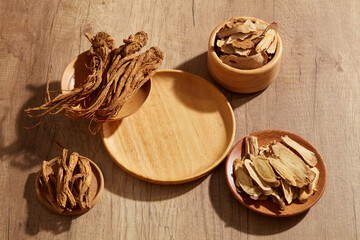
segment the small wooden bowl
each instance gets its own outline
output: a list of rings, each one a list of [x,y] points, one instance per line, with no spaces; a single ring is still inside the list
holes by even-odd
[[[43,196],[39,181],[41,172],[40,170],[36,178],[35,185],[36,196],[43,205],[51,211],[61,215],[77,215],[82,214],[88,211],[95,206],[98,201],[99,201],[103,191],[104,187],[104,180],[103,175],[100,169],[93,161],[89,160],[91,167],[93,175],[92,180],[90,186],[90,193],[89,191],[91,202],[91,207],[88,209],[81,209],[77,207],[71,211],[65,211],[60,213],[49,203],[47,199]],[[56,165],[57,159],[53,159],[49,161],[48,166],[47,172],[50,173],[54,171],[57,171],[58,167]]]
[[[62,93],[63,92],[70,90],[78,86],[87,79],[88,75],[92,72],[85,66],[90,66],[91,58],[88,54],[88,51],[85,51],[72,60],[65,69],[62,77],[61,84]],[[144,103],[147,99],[151,91],[151,79],[145,83],[138,91],[133,97],[126,102],[118,113],[116,117],[109,119],[109,121],[122,119],[131,115],[137,111]]]
[[[212,76],[220,85],[229,90],[234,92],[241,93],[252,93],[257,92],[264,89],[270,85],[276,78],[279,72],[280,68],[281,59],[283,51],[283,45],[280,37],[278,33],[278,39],[277,48],[273,59],[272,59],[266,64],[260,68],[249,70],[243,70],[234,68],[222,62],[218,56],[215,51],[215,44],[216,36],[218,32],[225,24],[229,20],[226,20],[216,27],[211,34],[209,39],[208,48],[207,62],[209,71]],[[267,23],[259,19],[250,17],[242,17],[245,19],[250,19],[253,21],[259,20],[261,23]]]
[[[269,143],[274,140],[280,142],[282,136],[288,135],[292,139],[311,151],[314,152],[318,160],[317,167],[320,173],[318,184],[318,191],[304,203],[300,203],[297,199],[290,204],[286,206],[284,211],[280,211],[277,205],[270,199],[263,201],[257,201],[253,200],[245,193],[240,193],[238,192],[234,182],[235,178],[233,171],[233,163],[235,159],[239,158],[241,159],[244,153],[244,138],[241,139],[233,148],[227,157],[225,170],[228,185],[232,193],[238,201],[239,201],[246,207],[251,210],[264,215],[278,217],[287,217],[299,214],[311,208],[320,198],[325,190],[326,182],[326,169],[324,161],[318,151],[307,141],[299,136],[289,132],[278,130],[265,130],[249,134],[258,138],[259,146]]]

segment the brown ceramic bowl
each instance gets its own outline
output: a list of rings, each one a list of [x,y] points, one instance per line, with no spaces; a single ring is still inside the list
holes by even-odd
[[[232,67],[222,62],[218,56],[215,51],[215,44],[216,36],[218,32],[225,24],[229,20],[226,20],[216,27],[211,34],[209,40],[208,47],[208,51],[207,62],[209,71],[212,76],[220,85],[229,90],[234,92],[241,93],[252,93],[257,92],[264,89],[270,85],[276,78],[279,72],[280,68],[281,59],[283,50],[283,45],[280,36],[278,35],[278,39],[277,48],[274,57],[266,64],[260,68],[249,70],[243,70]],[[263,23],[267,23],[259,19],[250,17],[242,17],[245,19],[250,19],[254,21],[258,20]]]
[[[100,169],[93,161],[89,160],[90,161],[91,169],[93,174],[92,179],[90,186],[89,194],[91,201],[91,205],[90,209],[84,209],[76,208],[71,211],[65,211],[60,213],[51,205],[43,194],[39,182],[40,170],[36,178],[35,185],[36,196],[43,205],[51,211],[63,215],[77,215],[82,214],[88,211],[95,206],[98,201],[99,201],[103,191],[104,187],[104,180],[103,175]],[[49,161],[48,165],[47,172],[50,173],[58,170],[57,163],[56,165],[57,160],[56,158]]]
[[[229,154],[226,161],[226,172],[227,182],[230,189],[235,198],[239,201],[246,207],[251,210],[264,215],[278,217],[287,217],[299,214],[311,208],[320,198],[325,190],[326,182],[326,169],[324,161],[318,151],[307,141],[299,136],[289,132],[278,130],[264,130],[250,134],[256,136],[258,139],[259,146],[270,143],[271,141],[275,140],[280,142],[282,136],[288,135],[292,139],[311,151],[314,152],[318,160],[317,167],[320,173],[318,184],[318,191],[308,199],[305,203],[301,203],[297,200],[293,201],[290,205],[286,205],[285,211],[280,211],[277,205],[270,199],[263,201],[257,201],[253,200],[245,193],[238,193],[234,180],[233,165],[234,160],[238,158],[241,159],[244,153],[244,138],[241,139],[233,148]]]
[[[88,54],[88,51],[85,51],[72,60],[68,65],[64,71],[61,82],[61,88],[63,92],[70,90],[78,86],[87,79],[88,75],[92,73],[86,66],[90,66],[91,58]],[[127,101],[122,107],[115,118],[109,119],[109,121],[122,119],[129,116],[137,111],[144,103],[147,99],[151,91],[151,79],[145,83],[132,98]]]

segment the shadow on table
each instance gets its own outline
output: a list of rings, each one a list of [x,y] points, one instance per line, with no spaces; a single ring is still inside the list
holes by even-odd
[[[225,162],[223,162],[213,173],[210,178],[209,191],[211,203],[217,214],[225,223],[227,227],[231,227],[245,233],[256,235],[270,235],[279,233],[291,228],[297,224],[306,216],[307,212],[305,212],[296,216],[284,218],[277,218],[260,215],[249,210],[235,199],[227,186],[225,172]]]
[[[9,161],[10,168],[15,168],[27,173],[31,170],[40,170],[42,160],[49,160],[60,155],[62,150],[55,144],[55,140],[65,147],[69,149],[70,152],[75,151],[91,159],[99,166],[103,173],[105,181],[105,188],[110,191],[122,197],[142,201],[149,201],[164,200],[178,196],[190,190],[199,184],[202,180],[198,180],[191,183],[174,186],[165,186],[148,183],[137,179],[127,174],[116,165],[109,156],[102,142],[100,132],[94,137],[88,130],[89,120],[70,120],[60,115],[46,117],[42,123],[37,127],[28,130],[23,128],[31,126],[37,123],[40,119],[27,117],[24,112],[26,108],[39,106],[44,103],[46,85],[37,86],[27,85],[27,89],[31,92],[31,96],[19,110],[16,117],[15,132],[16,130],[15,138],[12,143],[5,145],[5,116],[10,113],[5,111],[4,116],[0,121],[1,126],[0,137],[0,149],[3,161]],[[34,187],[36,174],[32,173],[28,178],[24,188],[24,196],[27,200],[28,204],[28,212],[27,233],[33,235],[42,230],[48,230],[58,233],[68,230],[70,227],[72,217],[59,216],[50,212],[46,209],[40,206],[40,202],[36,199]],[[60,85],[59,81],[50,83],[50,89],[59,89]],[[11,182],[13,176],[9,176]],[[49,223],[55,221],[53,224]]]
[[[59,234],[69,230],[71,225],[71,221],[77,217],[75,216],[62,216],[51,212],[40,204],[36,196],[34,189],[34,185],[37,173],[33,173],[28,176],[26,183],[23,197],[26,199],[27,205],[27,218],[26,223],[25,230],[28,235],[35,236],[38,232],[43,231],[50,231],[55,234]]]
[[[232,92],[224,88],[215,81],[211,76],[208,70],[207,63],[207,52],[205,52],[183,63],[176,67],[176,69],[192,73],[199,76],[208,81],[217,87],[225,96],[231,105],[234,110],[262,94],[266,89],[260,91],[255,93],[247,94],[243,94]]]

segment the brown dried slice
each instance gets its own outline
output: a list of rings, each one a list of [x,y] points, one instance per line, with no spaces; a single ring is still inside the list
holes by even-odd
[[[277,158],[271,157],[267,157],[271,165],[280,176],[283,179],[293,186],[296,186],[296,182],[293,176],[294,173],[281,161]]]
[[[67,198],[66,194],[62,191],[63,187],[63,171],[64,173],[63,164],[64,160],[63,159],[59,159],[58,162],[58,166],[59,166],[57,174],[56,183],[56,198],[57,202],[60,207],[65,208],[67,200]],[[66,154],[65,155],[66,157]]]
[[[247,49],[253,48],[254,46],[253,42],[249,40],[245,40],[235,39],[232,43],[232,45],[234,48]]]
[[[251,37],[255,34],[257,33],[253,32],[251,32],[249,33],[238,33],[231,35],[226,39],[226,43],[229,44],[231,44],[233,41],[238,40],[244,40],[251,36]]]
[[[281,197],[280,196],[276,189],[275,188],[271,195],[274,203],[276,203],[280,209],[281,210],[285,210],[285,203]]]
[[[245,23],[238,23],[233,26],[234,27],[228,28],[222,28],[217,34],[217,36],[221,39],[223,39],[228,36],[238,33],[248,33],[256,31],[256,27],[255,26],[251,20],[246,20]]]
[[[234,162],[234,170],[235,176],[236,178],[235,183],[237,186],[242,188],[244,192],[248,194],[252,199],[257,200],[261,194],[263,192],[257,186],[253,184],[252,178],[249,175],[243,163],[240,159],[236,159]]]
[[[89,198],[89,189],[92,179],[92,172],[90,163],[88,159],[84,157],[80,156],[78,161],[79,171],[80,173],[84,174],[84,182],[83,180],[80,186],[79,197],[79,201],[78,203],[81,209],[90,208],[91,206],[91,202]]]
[[[66,194],[68,200],[72,209],[76,207],[76,201],[70,189],[70,184],[73,174],[74,171],[78,161],[79,155],[78,153],[74,152],[70,155],[69,160],[69,162],[64,176],[62,190],[64,194]]]
[[[249,159],[245,159],[244,164],[244,165],[248,172],[250,176],[254,181],[261,189],[264,195],[269,195],[272,193],[272,189],[270,185],[261,178],[255,170],[255,169],[251,160]]]
[[[285,137],[281,137],[282,141],[285,145],[289,147],[301,156],[304,161],[309,165],[313,167],[316,166],[318,160],[313,152],[307,149],[298,143],[287,136],[283,136]]]
[[[221,46],[221,50],[223,53],[230,54],[237,54],[241,56],[248,56],[250,54],[251,50],[249,49],[244,50],[242,49],[235,48],[230,44],[225,44]],[[222,55],[220,58],[221,59]]]
[[[227,55],[219,58],[226,64],[235,68],[242,69],[252,69],[259,68],[266,64],[268,58],[265,52],[262,52],[255,55],[244,57],[232,55]],[[248,54],[250,54],[251,50],[248,50]]]
[[[260,155],[254,156],[256,155],[250,155],[250,159],[251,159],[254,165],[256,171],[261,178],[265,181],[269,183],[273,183],[277,181],[275,173],[269,162],[264,156]]]
[[[316,175],[313,181],[309,186],[310,187],[304,187],[299,190],[299,194],[298,198],[301,203],[303,203],[307,201],[307,199],[313,195],[316,190],[317,192],[317,186],[320,174],[319,170],[315,167],[310,170]]]
[[[43,193],[46,198],[51,205],[60,213],[64,211],[57,203],[56,198],[55,199],[54,194],[56,194],[56,192],[50,181],[49,175],[47,173],[48,163],[47,161],[43,161],[42,163],[42,167],[40,181],[40,185],[42,185],[45,191]]]
[[[305,186],[309,184],[313,181],[315,177],[315,173],[311,171],[309,167],[304,163],[304,161],[288,148],[282,144],[281,143],[277,143],[271,146],[274,155],[278,157],[281,162],[285,165],[293,172],[293,176],[296,182],[296,187],[300,188]]]
[[[253,155],[257,155],[259,154],[258,145],[258,141],[257,137],[253,136],[249,136],[248,138],[247,136],[248,150],[249,152],[248,153]]]

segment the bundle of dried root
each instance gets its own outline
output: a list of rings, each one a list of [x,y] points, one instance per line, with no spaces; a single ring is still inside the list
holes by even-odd
[[[287,136],[282,137],[282,143],[271,142],[271,144],[258,147],[258,142],[256,137],[252,136],[245,137],[246,154],[241,161],[239,158],[234,161],[235,184],[237,187],[238,191],[243,191],[249,195],[253,200],[266,200],[269,195],[282,211],[285,209],[286,204],[291,204],[293,200],[298,199],[299,203],[303,203],[317,191],[317,186],[320,174],[319,170],[315,167],[317,163],[317,159],[314,153],[299,144]]]
[[[48,171],[49,165],[48,161],[43,161],[39,182],[42,193],[55,210],[61,213],[65,211],[71,211],[75,209],[87,209],[91,208],[91,200],[89,194],[90,190],[90,186],[93,176],[90,163],[88,158],[79,155],[78,153],[74,152],[70,155],[68,155],[68,150],[64,148],[62,155],[56,159],[56,165],[51,166],[55,171]]]
[[[87,80],[79,86],[68,92],[59,95],[52,99],[50,97],[47,85],[47,102],[39,107],[25,109],[26,114],[31,117],[44,117],[48,114],[53,115],[63,112],[65,116],[71,119],[79,119],[88,118],[97,122],[95,129],[91,129],[91,122],[88,127],[91,133],[96,134],[101,127],[102,123],[115,117],[126,101],[127,101],[137,93],[138,89],[154,75],[156,69],[161,65],[163,58],[163,52],[157,47],[152,47],[145,52],[136,55],[147,43],[148,37],[146,33],[142,31],[135,34],[130,35],[128,39],[124,39],[124,44],[116,49],[114,40],[109,34],[102,32],[98,32],[92,39],[87,33],[86,36],[91,43],[91,47],[89,53],[92,58],[91,63],[89,67],[92,73],[88,76]],[[42,122],[40,121],[35,127]]]
[[[249,19],[239,18],[232,18],[221,28],[217,34],[216,46],[217,54],[223,62],[235,68],[242,69],[253,69],[261,67],[273,58],[277,45],[277,36],[278,28],[276,23],[272,23],[268,25],[257,20],[255,22]]]

